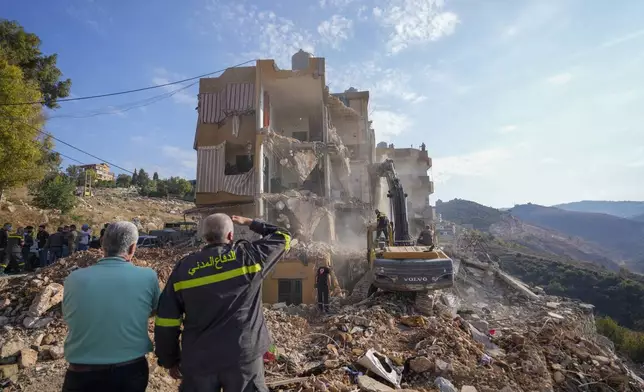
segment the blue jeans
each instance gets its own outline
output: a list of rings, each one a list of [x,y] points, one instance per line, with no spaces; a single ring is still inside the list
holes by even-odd
[[[60,257],[65,257],[69,256],[69,247],[67,245],[63,245],[62,248],[62,256]]]
[[[88,250],[89,246],[88,244],[78,244],[77,249],[77,251],[84,251]]]
[[[54,248],[51,248],[49,251],[48,265],[54,263],[57,259],[62,257],[62,248],[58,247]]]
[[[41,267],[45,267],[48,263],[47,264],[48,259],[48,255],[49,253],[47,249],[40,249],[39,252],[39,266]]]

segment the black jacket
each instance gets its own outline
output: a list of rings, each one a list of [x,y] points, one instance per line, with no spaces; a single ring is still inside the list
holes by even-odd
[[[161,366],[169,368],[181,362],[182,373],[192,375],[205,375],[260,358],[269,348],[270,339],[262,311],[262,281],[290,247],[290,234],[286,230],[264,222],[253,221],[249,228],[264,237],[254,242],[239,241],[233,245],[209,245],[179,261],[172,272],[160,298],[155,323],[155,351]],[[181,350],[178,342],[181,334]]]
[[[8,239],[6,251],[7,253],[11,253],[13,255],[21,255],[22,253],[22,247],[24,243],[24,239],[22,235],[14,234],[9,234]]]
[[[46,245],[47,248],[62,248],[62,246],[66,244],[65,232],[55,232],[49,236]]]
[[[39,231],[36,236],[36,238],[38,242],[38,248],[42,249],[43,248],[44,248],[50,235],[49,234],[46,230],[42,230],[44,231]]]
[[[0,228],[0,249],[5,249],[7,248],[8,238],[8,233],[4,228]]]

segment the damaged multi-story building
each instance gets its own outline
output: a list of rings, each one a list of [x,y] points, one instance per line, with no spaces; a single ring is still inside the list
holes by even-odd
[[[230,68],[218,77],[200,79],[199,91],[198,118],[194,147],[197,151],[196,208],[191,212],[203,215],[217,212],[263,218],[287,227],[299,240],[333,243],[341,230],[349,226],[348,219],[336,221],[336,208],[361,216],[371,202],[366,165],[375,160],[375,139],[367,111],[369,94],[352,89],[340,94],[329,94],[325,78],[325,59],[313,57],[308,53],[300,51],[292,57],[292,70],[279,69],[274,60],[257,60],[254,66]],[[264,301],[313,302],[313,270],[318,263],[329,263],[328,257],[324,260],[310,260],[305,255],[280,263],[264,285]],[[239,238],[252,238],[252,234],[242,228],[236,228]],[[350,214],[340,214],[345,218]]]
[[[377,144],[376,153],[377,160],[381,161],[388,158],[393,160],[395,164],[398,176],[404,185],[407,196],[407,206],[410,228],[410,233],[418,233],[423,227],[432,223],[434,219],[435,215],[434,207],[430,206],[430,197],[434,192],[434,183],[431,175],[432,159],[429,155],[425,144],[421,143],[420,148],[408,147],[410,148],[397,148],[392,144],[388,144],[384,141]]]

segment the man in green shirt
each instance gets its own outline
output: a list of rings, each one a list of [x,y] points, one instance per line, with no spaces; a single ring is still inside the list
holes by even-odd
[[[101,245],[105,256],[93,266],[76,270],[69,275],[64,284],[63,315],[69,330],[65,345],[65,357],[70,364],[64,380],[63,392],[72,391],[99,391],[145,392],[148,382],[148,364],[144,356],[153,349],[148,334],[148,320],[156,308],[160,292],[157,276],[153,269],[133,266],[131,261],[136,249],[138,231],[135,225],[129,222],[115,222],[107,228]]]

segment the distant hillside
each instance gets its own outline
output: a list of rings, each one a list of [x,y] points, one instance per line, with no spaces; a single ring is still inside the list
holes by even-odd
[[[587,200],[583,201],[567,203],[552,206],[563,210],[579,212],[602,213],[624,218],[630,218],[641,215],[644,220],[644,201],[594,201]]]
[[[644,222],[644,214],[640,214],[642,215],[638,215],[631,218],[629,219],[640,222]]]
[[[601,246],[578,237],[574,237],[552,230],[532,225],[524,222],[513,216],[508,215],[499,222],[490,227],[490,232],[504,241],[520,245],[526,249],[541,255],[559,260],[577,260],[593,263],[613,271],[619,271],[620,265],[614,261],[621,257]]]
[[[644,223],[605,214],[567,211],[562,209],[531,204],[514,206],[509,212],[514,216],[525,222],[545,228],[561,232],[570,236],[579,237],[587,241],[593,242],[606,248],[609,252],[613,252],[620,257],[632,261],[628,264],[640,272],[643,266],[637,265],[644,260]]]
[[[454,199],[445,203],[440,200],[436,201],[436,212],[441,215],[443,219],[462,225],[467,224],[471,224],[475,229],[479,230],[488,231],[491,225],[500,222],[501,218],[504,213],[494,208],[485,206],[471,201],[460,199]]]

